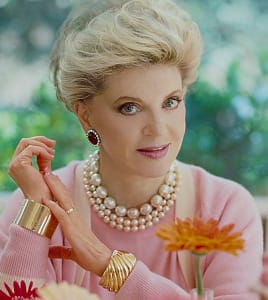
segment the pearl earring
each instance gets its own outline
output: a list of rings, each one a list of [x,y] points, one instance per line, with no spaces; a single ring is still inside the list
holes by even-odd
[[[93,129],[89,129],[87,133],[86,134],[88,139],[91,144],[95,146],[99,146],[101,142],[99,134]]]

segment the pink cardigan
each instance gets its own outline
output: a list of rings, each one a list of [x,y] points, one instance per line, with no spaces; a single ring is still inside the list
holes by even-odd
[[[243,231],[243,236],[246,241],[246,250],[237,257],[221,252],[215,252],[205,257],[202,264],[202,270],[205,287],[214,289],[215,299],[220,300],[255,300],[259,298],[247,290],[258,280],[261,270],[261,262],[263,245],[262,238],[262,225],[252,197],[243,187],[229,180],[214,176],[199,167],[190,166],[195,187],[196,205],[195,215],[207,219],[211,217],[218,219],[221,226],[230,223],[235,223],[235,230]],[[103,289],[99,284],[99,277],[88,272],[83,273],[81,279],[81,285],[93,293],[97,293],[103,300],[109,299],[128,300],[146,299],[150,300],[161,299],[189,299],[189,289],[183,275],[178,258],[177,253],[164,251],[163,242],[154,235],[157,227],[175,217],[175,208],[162,219],[158,225],[141,232],[131,233],[122,232],[111,228],[97,217],[92,210],[91,215],[91,226],[96,235],[111,249],[122,249],[134,253],[138,261],[133,271],[124,285],[118,293],[114,294]],[[72,261],[56,259],[48,259],[48,245],[68,245],[68,241],[63,236],[60,228],[58,227],[51,240],[24,229],[12,223],[23,199],[22,193],[18,189],[13,195],[8,206],[0,218],[0,290],[7,294],[5,282],[12,288],[15,280],[19,282],[23,279],[28,285],[31,280],[36,288],[51,280],[56,282],[65,281],[72,283],[77,282],[78,271],[77,264]],[[62,180],[72,193],[74,192],[74,174],[78,162],[73,162],[66,167],[57,171]]]

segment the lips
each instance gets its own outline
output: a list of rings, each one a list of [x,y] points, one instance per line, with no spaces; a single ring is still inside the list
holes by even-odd
[[[156,146],[148,147],[137,149],[138,152],[144,156],[153,159],[158,159],[164,157],[167,153],[169,149],[170,144],[164,144],[166,145]]]

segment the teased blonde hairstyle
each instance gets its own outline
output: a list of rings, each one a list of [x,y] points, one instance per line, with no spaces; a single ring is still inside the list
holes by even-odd
[[[188,85],[195,81],[202,51],[202,43],[198,27],[187,13],[170,0],[89,0],[72,11],[62,26],[52,51],[51,60],[51,66],[58,99],[62,101],[69,110],[73,112],[73,106],[76,101],[87,100],[104,91],[107,77],[128,68],[140,66],[147,64],[170,64],[175,65],[181,70],[184,92]]]

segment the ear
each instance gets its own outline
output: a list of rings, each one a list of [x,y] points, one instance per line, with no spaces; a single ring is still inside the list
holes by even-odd
[[[88,103],[83,101],[76,101],[74,105],[74,112],[79,120],[85,132],[86,132],[91,128],[90,119],[90,109]]]

